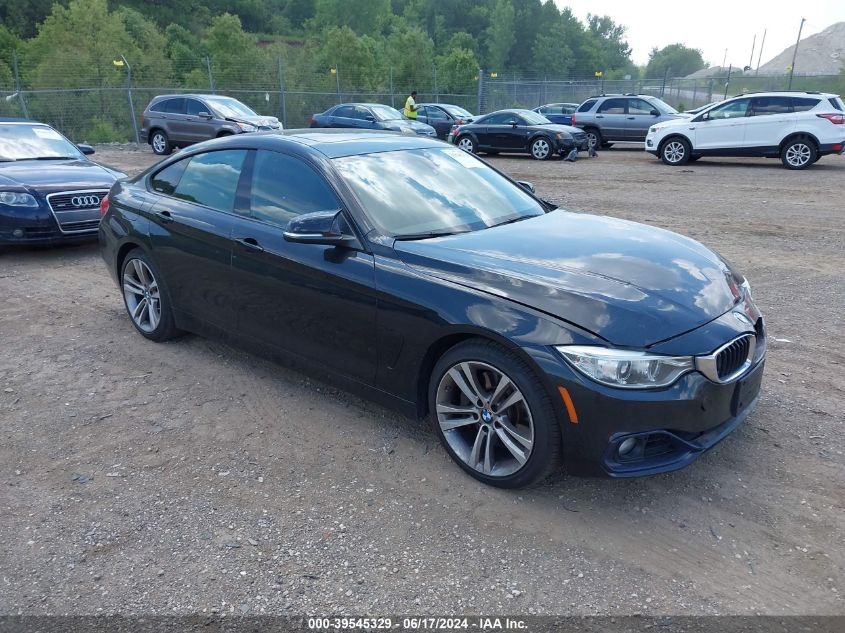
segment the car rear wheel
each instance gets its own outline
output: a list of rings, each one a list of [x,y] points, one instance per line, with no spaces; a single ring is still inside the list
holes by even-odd
[[[150,140],[150,143],[154,153],[158,155],[167,155],[171,153],[172,149],[169,139],[166,133],[160,130],[156,130],[153,134]]]
[[[550,141],[544,137],[536,138],[531,144],[530,149],[531,156],[536,160],[547,160],[553,153]]]
[[[817,158],[817,151],[814,144],[805,138],[800,137],[787,142],[784,146],[781,153],[781,159],[784,166],[789,169],[796,170],[805,169],[814,163]]]
[[[156,341],[162,341],[172,338],[178,334],[167,295],[161,285],[161,276],[155,266],[142,250],[134,249],[127,256],[122,266],[121,279],[125,306],[135,328],[146,338]]]
[[[690,160],[691,151],[690,144],[684,139],[679,137],[675,137],[669,139],[662,144],[660,151],[660,155],[663,162],[668,165],[675,166],[686,164]]]
[[[469,136],[462,136],[457,139],[456,143],[457,147],[461,149],[470,153],[475,153],[477,148],[474,140]]]
[[[587,128],[583,131],[586,133],[589,147],[596,148],[602,146],[603,142],[601,134],[599,130],[595,128]]]
[[[550,399],[539,379],[527,364],[512,352],[491,341],[472,340],[457,345],[442,356],[434,368],[429,387],[429,403],[433,425],[447,452],[460,467],[479,481],[501,488],[517,488],[530,485],[542,479],[560,465],[560,430]]]

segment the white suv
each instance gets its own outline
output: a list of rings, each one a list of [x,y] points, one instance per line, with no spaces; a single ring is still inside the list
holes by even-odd
[[[842,154],[845,147],[845,105],[838,95],[815,92],[766,92],[739,95],[706,108],[690,119],[678,119],[663,122],[650,127],[646,139],[646,151],[659,157],[668,165],[681,165],[705,156],[746,156],[779,158],[788,169],[804,169],[826,154]]]

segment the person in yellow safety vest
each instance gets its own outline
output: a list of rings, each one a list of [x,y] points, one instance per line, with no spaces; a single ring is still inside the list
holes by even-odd
[[[404,106],[403,114],[406,118],[416,120],[418,115],[417,114],[417,107],[415,101],[416,95],[417,97],[417,92],[414,90],[407,99]]]

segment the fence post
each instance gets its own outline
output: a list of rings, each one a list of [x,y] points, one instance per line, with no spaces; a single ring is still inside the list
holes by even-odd
[[[484,73],[483,69],[479,68],[478,71],[477,99],[477,103],[476,114],[478,115],[482,114],[483,87],[484,81]]]
[[[123,54],[120,55],[127,69],[127,93],[129,109],[134,133],[135,143],[140,144],[139,134],[132,96],[132,73],[131,66]]]
[[[665,93],[665,87],[668,75],[670,68],[668,65],[665,71],[661,87],[661,99],[664,97]]]
[[[435,101],[437,103],[439,103],[439,93],[437,81],[437,69],[436,62],[433,68],[434,85]]]
[[[279,85],[280,93],[280,104],[283,127],[287,128],[288,125],[286,113],[286,104],[285,85],[283,67],[282,57],[279,55],[278,62]]]
[[[393,69],[392,64],[389,68],[389,84],[391,100],[391,107],[395,108],[395,96],[394,92],[393,73]]]
[[[215,90],[212,73],[212,70],[210,62],[210,59],[207,55],[205,59],[206,63],[209,82],[209,89],[212,94],[214,94]]]
[[[15,78],[15,84],[17,95],[19,99],[24,116],[24,118],[29,118],[28,110],[25,98],[21,87],[16,50],[12,49],[13,70]]]
[[[340,83],[339,64],[335,63],[335,69],[336,83],[338,103],[342,103]]]

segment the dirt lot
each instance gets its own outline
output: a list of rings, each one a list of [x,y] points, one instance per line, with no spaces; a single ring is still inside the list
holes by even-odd
[[[495,165],[536,184],[538,193],[571,208],[632,219],[685,233],[720,251],[746,273],[770,327],[769,356],[761,403],[747,423],[716,449],[682,472],[633,481],[585,480],[561,475],[535,489],[514,493],[483,487],[452,465],[428,428],[278,366],[213,341],[190,336],[168,344],[154,344],[135,334],[95,246],[16,251],[0,256],[0,613],[304,613],[351,613],[808,614],[845,614],[845,466],[843,434],[845,395],[845,258],[845,157],[827,157],[807,172],[787,172],[775,160],[704,160],[682,169],[665,167],[639,150],[613,150],[573,163],[494,158]],[[95,158],[133,173],[154,161],[150,152],[102,146]]]

